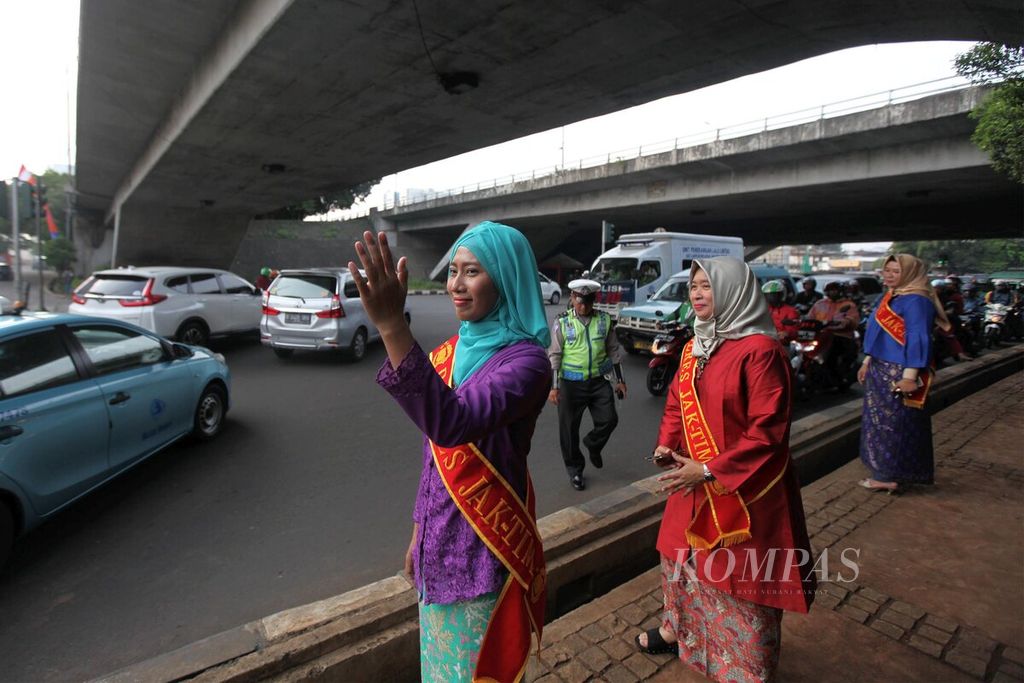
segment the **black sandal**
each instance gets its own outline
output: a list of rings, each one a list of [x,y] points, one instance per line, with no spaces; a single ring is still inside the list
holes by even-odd
[[[646,631],[647,639],[647,645],[645,648],[641,643],[639,634],[635,637],[635,641],[639,650],[644,653],[652,655],[665,654],[669,654],[678,655],[678,642],[669,643],[664,640],[660,633],[660,628],[656,627]]]

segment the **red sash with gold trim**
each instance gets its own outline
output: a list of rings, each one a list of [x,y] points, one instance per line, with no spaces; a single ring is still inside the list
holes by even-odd
[[[892,296],[892,290],[888,290],[884,295],[875,312],[875,320],[888,335],[901,346],[906,346],[906,328],[904,319],[890,307],[890,303]],[[934,376],[934,370],[929,366],[919,378],[923,384],[913,392],[904,396],[903,401],[906,406],[914,408],[923,408]]]
[[[745,503],[738,492],[730,492],[717,481],[703,483],[705,499],[699,507],[686,531],[686,537],[691,547],[708,550],[720,545],[724,547],[749,540],[751,536],[751,519]],[[696,359],[692,353],[693,339],[684,348],[681,359],[679,380],[680,404],[684,437],[689,457],[705,464],[720,454],[719,449],[701,408],[695,386]]]
[[[544,620],[546,596],[546,570],[541,539],[536,525],[535,498],[531,480],[528,474],[525,505],[508,483],[473,443],[452,447],[441,447],[431,441],[430,445],[437,470],[453,501],[479,538],[502,563],[510,574],[501,592],[484,635],[472,681],[518,682],[524,673],[529,655],[532,631],[536,633],[539,646]],[[429,358],[438,375],[450,386],[458,334],[431,351]]]

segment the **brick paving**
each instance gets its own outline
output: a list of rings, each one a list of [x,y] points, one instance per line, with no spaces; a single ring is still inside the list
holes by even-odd
[[[859,488],[855,482],[866,474],[856,460],[803,489],[803,500],[814,554],[838,558],[844,550],[857,553],[859,572],[853,581],[837,572],[835,580],[821,583],[811,614],[785,616],[780,680],[990,681],[996,683],[1024,680],[1024,502],[1019,495],[1024,475],[1024,375],[1019,372],[932,416],[936,459],[936,486],[914,488],[896,497]],[[655,568],[546,626],[543,649],[528,665],[526,680],[546,683],[600,681],[698,681],[706,679],[671,657],[639,654],[632,639],[640,630],[660,623],[661,598],[659,569]]]

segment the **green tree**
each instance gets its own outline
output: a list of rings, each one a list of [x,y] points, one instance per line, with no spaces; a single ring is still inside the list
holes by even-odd
[[[986,273],[1024,267],[1024,239],[989,239],[987,240],[956,240],[895,242],[890,249],[895,253],[908,253],[919,257],[933,268],[943,268],[952,273]]]
[[[348,208],[357,201],[365,198],[380,181],[380,178],[359,183],[350,187],[335,188],[313,198],[283,207],[263,215],[259,218],[272,219],[287,219],[300,220],[308,216],[322,214],[332,210]]]
[[[70,268],[71,264],[77,259],[74,245],[70,240],[63,236],[53,239],[43,239],[41,246],[42,253],[49,267],[60,273]]]
[[[977,84],[994,84],[991,93],[971,112],[971,117],[978,122],[972,137],[974,143],[989,155],[995,168],[1020,183],[1024,183],[1024,47],[1015,47],[990,43],[980,43],[956,58],[955,65],[959,74]]]

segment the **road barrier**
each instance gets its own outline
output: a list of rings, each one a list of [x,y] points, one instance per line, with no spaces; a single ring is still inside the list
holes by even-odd
[[[397,575],[325,600],[281,612],[118,671],[97,680],[108,682],[193,680],[207,682],[248,682],[278,677],[289,680],[351,680],[402,681],[419,679],[419,664],[416,593],[405,579]],[[665,501],[655,475],[584,504],[560,510],[539,520],[548,568],[548,619],[552,621],[657,564],[655,542]],[[790,439],[794,461],[802,484],[807,484],[857,457],[862,400],[856,399],[795,421]],[[1024,369],[1024,347],[1013,346],[940,371],[928,401],[932,414],[1007,376]]]

